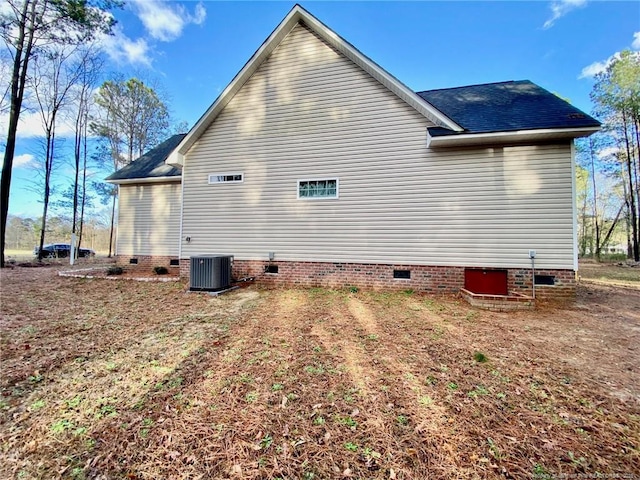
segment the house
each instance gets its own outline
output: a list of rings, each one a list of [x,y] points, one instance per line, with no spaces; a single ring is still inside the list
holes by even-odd
[[[116,255],[121,258],[132,259],[132,263],[136,263],[140,260],[148,265],[159,266],[173,264],[178,267],[181,217],[181,168],[172,166],[165,163],[166,158],[184,138],[186,134],[178,134],[173,136],[145,154],[108,177],[107,181],[119,185],[119,209],[116,248]]]
[[[236,277],[255,276],[258,281],[276,285],[343,286],[453,292],[470,282],[491,294],[497,281],[500,290],[529,293],[536,274],[538,295],[559,296],[574,295],[577,264],[573,139],[599,130],[599,122],[530,81],[514,81],[419,92],[415,93],[299,6],[295,6],[185,137],[173,138],[108,178],[121,186],[117,251],[119,261],[158,264],[172,260],[186,277],[190,257],[205,254],[234,255],[233,272]]]

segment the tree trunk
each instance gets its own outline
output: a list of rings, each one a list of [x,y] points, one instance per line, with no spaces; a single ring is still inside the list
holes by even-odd
[[[601,251],[602,246],[600,242],[600,228],[598,216],[597,199],[597,189],[595,173],[595,168],[594,153],[593,142],[591,138],[589,138],[589,151],[591,163],[592,189],[593,187],[593,217],[595,233],[595,257],[598,262],[600,261]]]
[[[588,241],[587,236],[587,217],[586,213],[587,209],[587,197],[585,194],[583,204],[581,208],[581,215],[582,219],[581,223],[583,228],[581,228],[582,232],[580,244],[580,257],[584,257],[586,253],[587,241]]]
[[[637,212],[636,213],[636,219],[637,223],[636,230],[640,237],[640,136],[639,125],[640,121],[637,110],[632,115],[632,123],[635,133],[635,148],[631,149],[635,151],[636,155],[633,162],[635,165],[634,174],[635,172],[636,201]],[[635,259],[636,261],[640,260],[637,255]],[[638,243],[640,244],[640,239],[638,239]],[[640,245],[638,249],[640,250]]]
[[[78,248],[80,248],[82,240],[84,227],[84,217],[86,201],[86,185],[87,163],[87,119],[85,118],[84,128],[83,135],[84,135],[82,144],[83,146],[83,154],[82,152],[83,160],[82,189],[82,195],[80,211],[80,216],[79,220],[80,224],[78,242]]]
[[[605,245],[608,243],[611,236],[613,232],[614,231],[621,214],[624,208],[625,204],[623,203],[620,207],[610,227],[607,232],[603,241],[603,245]]]
[[[53,154],[53,145],[54,137],[50,129],[47,133],[46,143],[45,174],[44,196],[43,201],[43,212],[41,226],[41,230],[38,255],[38,261],[41,261],[43,257],[43,250],[47,219],[48,208],[50,193],[50,181],[51,169]]]
[[[75,170],[73,200],[72,233],[72,239],[77,232],[77,227],[78,201],[79,173],[80,165],[81,133],[80,118],[82,114],[80,105],[78,115],[76,119],[75,128],[74,158],[75,164]],[[79,241],[76,240],[76,244],[71,246],[75,248],[74,258],[78,258],[79,248],[80,248]]]
[[[28,65],[34,42],[34,20],[37,1],[25,1],[20,18],[18,37],[16,44],[16,52],[12,70],[10,108],[9,121],[3,166],[0,182],[0,268],[5,268],[5,238],[8,215],[12,170],[15,151],[17,127],[23,99]]]
[[[634,181],[633,152],[631,151],[628,132],[626,112],[622,112],[624,138],[627,157],[626,162],[629,186],[629,208],[631,217],[630,219],[632,234],[632,243],[633,257],[635,261],[640,261],[640,248],[638,236],[639,227],[635,196],[636,196],[636,190],[634,187]]]

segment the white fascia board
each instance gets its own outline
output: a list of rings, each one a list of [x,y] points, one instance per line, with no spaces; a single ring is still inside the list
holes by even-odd
[[[587,136],[600,130],[600,127],[584,127],[580,128],[552,129],[523,130],[508,132],[500,132],[469,134],[462,134],[434,137],[428,134],[427,137],[427,147],[440,147],[463,146],[494,144],[514,142],[537,141],[564,139],[569,139]]]
[[[298,22],[299,18],[299,7],[296,5],[254,54],[198,121],[172,153],[168,157],[165,162],[171,165],[183,165],[184,156],[191,147],[195,143],[223,109],[232,99],[235,95]]]
[[[179,183],[182,181],[181,176],[166,176],[164,177],[154,177],[140,178],[126,179],[106,180],[107,184],[108,183],[120,185],[135,184],[156,183]]]
[[[368,73],[403,100],[435,124],[456,131],[462,131],[462,128],[398,80],[376,64],[298,5],[295,5],[285,18],[265,41],[189,132],[173,152],[168,156],[166,163],[172,165],[183,165],[185,155],[192,146],[196,142],[217,116],[260,66],[298,23],[302,22],[310,28],[328,43]]]

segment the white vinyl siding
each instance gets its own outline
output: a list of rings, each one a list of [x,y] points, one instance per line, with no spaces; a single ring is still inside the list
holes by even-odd
[[[437,265],[529,267],[528,250],[537,249],[537,268],[573,268],[573,231],[570,144],[557,145],[429,150],[426,146],[426,127],[433,125],[411,107],[300,25],[296,27],[230,102],[185,157],[183,236],[191,236],[191,243],[183,243],[181,257],[209,253],[232,254],[238,259],[268,259],[268,252],[275,252],[277,260]],[[297,180],[340,178],[340,201],[297,201]],[[246,174],[242,188],[218,190],[206,184],[211,171],[241,171]]]
[[[180,229],[180,205],[181,183],[149,183],[136,185],[120,185],[119,192],[119,202],[117,248],[117,255],[137,255],[178,256]]]

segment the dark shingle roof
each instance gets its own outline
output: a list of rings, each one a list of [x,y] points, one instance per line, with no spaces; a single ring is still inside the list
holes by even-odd
[[[182,140],[186,134],[176,134],[171,137],[156,147],[147,152],[121,169],[115,172],[105,179],[109,181],[164,177],[181,176],[181,169],[172,166],[165,163],[166,159]]]
[[[417,94],[465,129],[465,133],[483,133],[558,128],[598,127],[601,123],[550,92],[527,80],[522,80],[460,87],[419,92]],[[429,128],[429,133],[433,136],[455,135],[457,133],[441,127]]]

